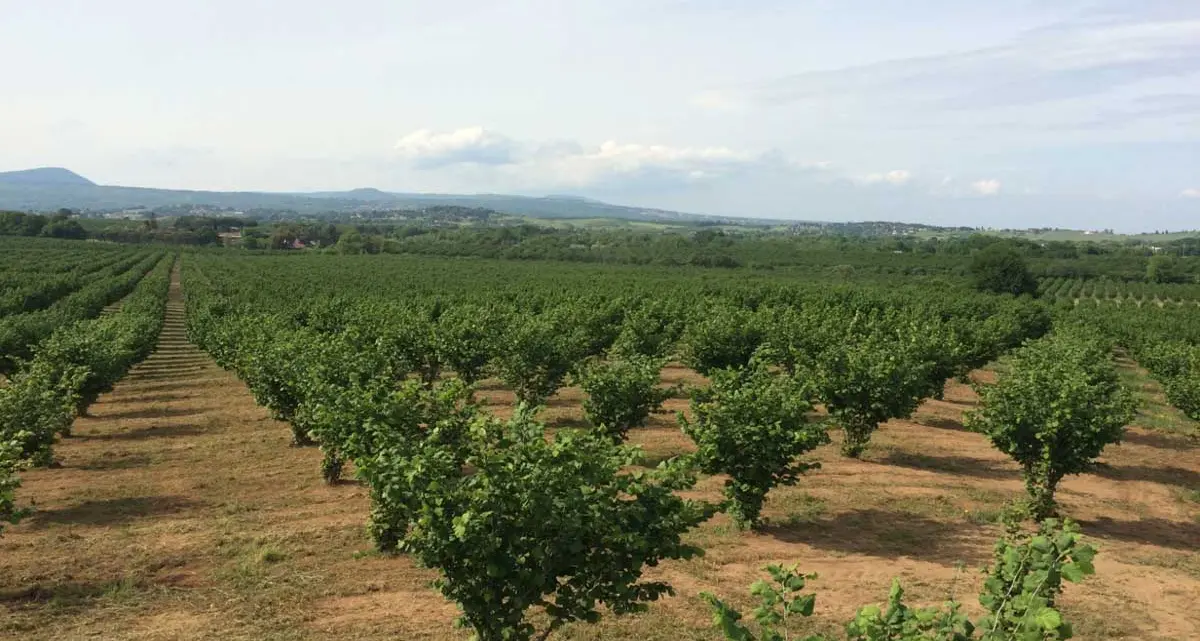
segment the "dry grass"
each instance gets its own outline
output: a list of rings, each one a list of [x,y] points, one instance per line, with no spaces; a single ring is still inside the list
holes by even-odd
[[[366,490],[354,482],[328,487],[319,480],[319,451],[288,447],[289,431],[256,406],[244,386],[185,341],[177,291],[159,351],[98,403],[57,451],[63,467],[28,472],[21,497],[37,502],[38,513],[0,540],[0,637],[16,639],[461,639],[468,636],[451,625],[456,611],[429,586],[436,575],[403,559],[376,556],[363,530],[367,506]],[[562,639],[716,639],[698,593],[710,589],[745,605],[747,587],[769,562],[799,563],[817,573],[818,607],[810,631],[837,631],[858,605],[884,600],[892,576],[902,577],[914,602],[938,602],[953,593],[972,605],[981,575],[973,569],[987,562],[1003,504],[1023,491],[1016,468],[979,436],[962,430],[960,417],[976,400],[968,387],[951,383],[945,401],[929,401],[912,421],[893,421],[879,432],[864,461],[842,459],[833,445],[814,454],[823,464],[796,487],[773,491],[765,508],[770,523],[762,533],[738,533],[720,516],[689,536],[709,550],[705,558],[665,564],[651,573],[670,580],[679,594],[654,605],[648,614],[568,628]],[[1134,427],[1125,443],[1107,450],[1100,471],[1065,481],[1060,495],[1066,512],[1079,520],[1100,550],[1097,576],[1067,590],[1063,604],[1081,639],[1200,639],[1200,615],[1191,607],[1200,597],[1199,451],[1193,441],[1165,430],[1150,416],[1152,430]],[[690,448],[668,413],[632,435],[653,463]],[[565,389],[552,400],[543,417],[554,426],[582,425],[579,389]],[[492,384],[481,394],[498,413],[506,412],[512,395]],[[703,479],[696,494],[717,497],[720,479]],[[699,377],[673,367],[663,374],[667,384]],[[668,409],[682,410],[687,401],[673,398]]]

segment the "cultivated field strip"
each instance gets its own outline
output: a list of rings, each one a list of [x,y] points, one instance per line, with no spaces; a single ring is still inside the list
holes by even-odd
[[[318,449],[290,447],[291,430],[257,405],[244,384],[187,341],[177,273],[156,350],[74,424],[74,435],[54,448],[61,467],[26,472],[22,492],[37,500],[37,513],[0,537],[0,639],[462,639],[466,635],[451,624],[457,610],[430,586],[436,573],[415,567],[410,558],[375,555],[364,527],[369,507],[366,489],[352,479],[330,486],[321,481]],[[911,419],[883,424],[864,460],[845,459],[831,446],[812,453],[823,464],[794,487],[775,489],[766,502],[767,529],[758,533],[738,533],[722,515],[688,535],[708,553],[693,561],[664,563],[649,575],[669,581],[679,594],[654,604],[647,615],[605,619],[596,626],[568,626],[557,639],[715,640],[710,614],[697,595],[706,589],[737,598],[768,563],[801,563],[806,571],[818,571],[816,630],[836,631],[858,605],[882,600],[892,577],[901,576],[914,603],[937,604],[951,591],[970,603],[999,528],[994,521],[1004,503],[1022,494],[1019,470],[980,435],[964,431],[961,417],[978,401],[968,385],[949,383],[943,400],[926,401]],[[1097,575],[1070,589],[1062,604],[1080,639],[1189,639],[1200,635],[1200,620],[1190,605],[1200,598],[1199,513],[1189,492],[1200,479],[1200,458],[1195,441],[1150,430],[1152,420],[1183,424],[1144,372],[1126,368],[1144,394],[1155,399],[1155,416],[1141,416],[1123,444],[1107,449],[1098,472],[1065,480],[1060,500],[1100,550]],[[670,415],[659,415],[629,435],[653,463],[692,448]],[[554,427],[582,425],[581,390],[565,386],[549,398],[542,419]],[[504,415],[513,406],[513,392],[496,379],[482,381],[480,395],[488,411]],[[721,478],[707,477],[690,493],[712,500],[720,497]],[[674,365],[663,372],[665,383],[702,382],[694,372]],[[686,409],[686,401],[672,398],[667,409]],[[1112,602],[1132,604],[1114,613]]]

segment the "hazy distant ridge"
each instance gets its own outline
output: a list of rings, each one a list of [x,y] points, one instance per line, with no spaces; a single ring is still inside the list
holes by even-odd
[[[97,186],[93,182],[65,168],[49,167],[7,172],[0,172],[0,184],[15,185],[62,186]]]
[[[396,193],[367,188],[336,192],[288,193],[193,191],[98,185],[74,172],[60,168],[41,168],[12,172],[0,172],[0,209],[34,211],[48,211],[63,208],[106,211],[186,205],[207,206],[240,210],[261,209],[282,209],[305,213],[387,208],[407,209],[439,205],[451,205],[488,208],[499,212],[543,218],[612,218],[649,221],[714,221],[723,218],[663,210],[620,206],[572,196],[531,197],[493,194],[467,195]]]

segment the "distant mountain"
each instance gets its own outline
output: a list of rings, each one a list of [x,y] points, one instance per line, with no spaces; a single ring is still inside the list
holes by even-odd
[[[383,202],[393,200],[396,196],[375,188],[359,188],[348,191],[334,192],[304,192],[293,194],[302,197],[326,199],[336,199],[355,200],[365,202]]]
[[[440,205],[486,208],[502,213],[548,219],[613,218],[627,220],[657,222],[749,222],[741,219],[730,219],[664,210],[622,206],[574,196],[531,197],[493,194],[470,195],[394,193],[368,188],[336,192],[290,193],[189,191],[98,185],[68,170],[59,168],[42,168],[23,171],[0,173],[0,210],[53,211],[62,208],[102,212],[178,206],[225,208],[240,210],[262,209],[289,210],[302,214],[388,209],[417,209]]]
[[[13,185],[42,185],[51,186],[56,185],[65,186],[70,185],[97,186],[93,182],[65,168],[51,167],[53,168],[38,168],[18,171],[0,172],[0,184]]]

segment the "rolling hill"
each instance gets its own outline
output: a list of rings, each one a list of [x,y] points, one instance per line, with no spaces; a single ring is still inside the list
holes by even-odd
[[[0,172],[0,184],[13,185],[40,186],[97,186],[93,182],[65,168],[51,167],[6,172]]]
[[[492,194],[467,195],[396,193],[367,188],[335,192],[290,193],[194,191],[99,185],[69,170],[60,168],[35,169],[0,173],[0,210],[53,211],[62,208],[100,212],[188,205],[245,210],[261,209],[292,210],[299,214],[377,209],[410,209],[441,205],[488,208],[503,213],[549,219],[606,218],[654,222],[722,222],[724,218],[664,210],[615,205],[589,199],[569,196],[534,197]]]

